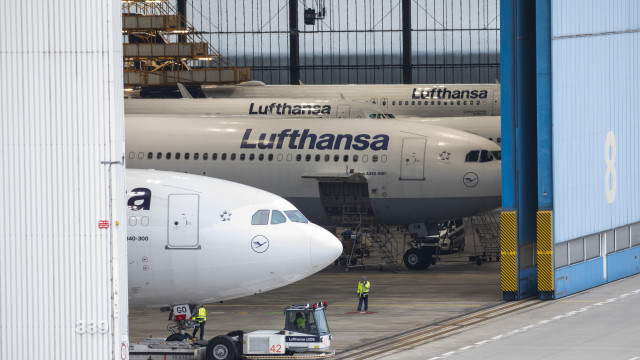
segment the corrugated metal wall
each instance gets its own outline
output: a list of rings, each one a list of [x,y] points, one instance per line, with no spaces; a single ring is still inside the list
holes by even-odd
[[[604,2],[597,0],[564,0],[551,2],[552,22],[553,152],[554,218],[554,241],[558,243],[640,221],[640,101],[640,68],[637,63],[640,58],[640,2],[632,0],[615,0]]]
[[[3,1],[0,6],[0,135],[2,147],[0,154],[0,322],[0,359],[120,359],[122,346],[126,350],[128,338],[125,222],[116,227],[115,220],[124,219],[124,165],[107,165],[100,162],[123,161],[122,43],[121,42],[120,0],[40,1]],[[99,229],[101,219],[111,222],[108,229]]]

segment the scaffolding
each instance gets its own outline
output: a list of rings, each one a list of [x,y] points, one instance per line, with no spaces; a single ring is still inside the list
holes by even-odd
[[[249,67],[234,67],[198,33],[179,11],[166,0],[122,0],[123,55],[125,88],[137,86],[174,86],[178,83],[193,84],[233,84],[252,79]]]

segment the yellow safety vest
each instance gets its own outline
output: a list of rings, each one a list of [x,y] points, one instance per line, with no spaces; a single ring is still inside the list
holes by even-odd
[[[361,280],[359,283],[358,281],[358,287],[357,294],[360,296],[364,295],[368,295],[368,294],[370,290],[370,282],[368,281],[367,280],[364,284]]]
[[[204,307],[200,307],[198,311],[198,316],[196,317],[196,321],[201,322],[206,321],[206,310]]]

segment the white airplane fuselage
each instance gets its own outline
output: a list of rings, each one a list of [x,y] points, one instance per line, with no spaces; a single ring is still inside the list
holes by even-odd
[[[379,118],[387,112],[379,106],[368,102],[354,100],[330,99],[306,100],[302,99],[270,98],[252,99],[240,98],[215,99],[208,98],[188,99],[125,99],[125,114],[164,114],[210,116],[250,116],[273,117],[318,118]]]
[[[318,226],[307,222],[293,222],[291,217],[299,221],[298,212],[292,204],[276,195],[244,185],[209,177],[164,171],[127,169],[127,225],[129,285],[130,306],[159,306],[181,304],[197,304],[236,298],[266,291],[292,283],[319,271],[334,261],[342,253],[342,245],[335,236]],[[256,224],[255,215],[259,210],[262,223]]]
[[[499,84],[425,84],[405,85],[397,84],[389,85],[385,84],[377,85],[265,85],[261,82],[253,81],[237,85],[201,86],[205,96],[215,98],[249,98],[253,99],[266,98],[331,99],[342,99],[366,101],[380,106],[389,113],[396,115],[428,117],[464,116],[495,116],[500,115],[501,98]]]
[[[358,214],[386,224],[432,223],[447,219],[465,217],[500,206],[500,162],[485,154],[501,150],[496,144],[467,132],[394,119],[365,120],[361,119],[325,119],[321,121],[304,119],[218,118],[190,116],[126,115],[127,166],[131,168],[152,168],[212,176],[250,185],[285,197],[313,221],[319,224],[336,224],[336,214]],[[485,151],[484,161],[467,161],[468,153]]]

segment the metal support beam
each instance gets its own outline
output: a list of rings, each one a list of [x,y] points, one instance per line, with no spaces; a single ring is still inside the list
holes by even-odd
[[[402,25],[403,47],[403,84],[412,84],[412,73],[411,38],[411,0],[402,0]]]
[[[289,32],[290,44],[289,48],[290,54],[290,84],[295,85],[299,84],[300,78],[299,48],[299,39],[298,16],[298,0],[289,0]]]
[[[179,15],[180,21],[180,27],[184,29],[187,25],[186,18],[187,14],[187,5],[186,0],[177,0],[177,14]],[[178,36],[179,42],[183,43],[187,41],[187,38],[185,34],[183,34]]]

